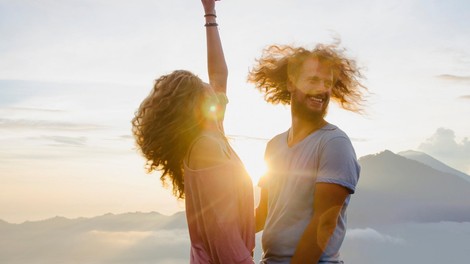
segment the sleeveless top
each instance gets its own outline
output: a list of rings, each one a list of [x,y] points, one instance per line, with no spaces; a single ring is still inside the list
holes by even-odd
[[[235,263],[250,264],[254,263],[252,258],[255,242],[254,204],[253,195],[253,184],[241,161],[222,134],[216,135],[204,131],[199,137],[194,140],[192,145],[202,137],[211,137],[217,141],[228,157],[227,161],[208,168],[193,170],[184,161],[184,178],[186,215],[191,242],[190,259],[190,264],[230,264]]]

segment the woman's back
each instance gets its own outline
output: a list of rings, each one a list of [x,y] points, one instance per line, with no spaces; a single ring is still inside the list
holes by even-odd
[[[185,171],[184,176],[186,212],[191,241],[191,263],[253,263],[252,254],[254,247],[254,214],[252,182],[240,160],[228,143],[223,134],[205,131],[194,140],[192,147],[189,151],[189,158],[185,164]]]

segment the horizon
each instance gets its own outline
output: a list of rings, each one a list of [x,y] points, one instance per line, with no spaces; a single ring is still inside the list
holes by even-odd
[[[76,216],[56,215],[47,217],[40,219],[29,219],[23,220],[19,222],[11,222],[4,219],[0,217],[0,221],[13,225],[20,225],[28,223],[34,223],[47,221],[52,220],[58,218],[62,218],[68,220],[79,220],[83,219],[88,220],[107,216],[111,215],[116,216],[120,216],[134,214],[157,214],[163,216],[170,217],[179,214],[186,213],[183,207],[181,211],[175,211],[168,213],[163,213],[156,210],[146,211],[138,211],[116,212],[104,212],[93,215],[83,216]],[[382,156],[388,152],[390,152],[394,155],[402,157],[415,162],[422,166],[427,167],[439,172],[449,174],[459,179],[459,175],[436,168],[432,166],[434,164],[427,164],[417,159],[413,159],[404,155],[399,153],[405,153],[411,151],[416,153],[423,154],[434,159],[433,157],[423,152],[411,150],[404,151],[397,153],[391,151],[386,149],[382,151],[365,155],[358,158],[359,162],[366,158],[373,157]],[[447,166],[446,170],[447,169],[453,169],[457,172],[463,173],[467,177],[469,177],[465,179],[470,183],[470,175],[462,172],[443,163],[435,158],[435,160]],[[255,184],[254,189],[258,190]],[[170,193],[170,188],[166,190]],[[259,197],[255,197],[256,201]],[[176,200],[178,198],[172,197]],[[257,194],[256,190],[254,194]]]
[[[0,1],[0,33],[3,37],[0,46],[0,204],[0,219],[14,222],[46,218],[53,215],[89,216],[107,212],[156,211],[168,214],[184,210],[184,204],[176,200],[168,189],[162,187],[157,173],[146,175],[144,168],[145,161],[136,150],[130,128],[130,122],[137,107],[150,90],[154,79],[175,69],[188,69],[206,80],[205,38],[201,3],[195,0],[186,0],[176,7],[170,2],[146,0],[131,2],[123,0],[39,1]],[[330,2],[299,0],[293,1],[217,1],[218,23],[229,71],[228,94],[229,100],[225,120],[225,130],[256,184],[264,169],[263,160],[264,148],[268,139],[287,130],[290,125],[289,107],[268,105],[254,87],[245,81],[248,70],[267,45],[277,43],[311,47],[318,43],[330,43],[340,36],[341,45],[363,70],[365,84],[370,90],[365,116],[341,110],[335,103],[330,105],[327,121],[340,127],[351,139],[358,157],[389,150],[395,153],[408,150],[421,151],[458,170],[470,175],[470,122],[465,122],[465,116],[470,116],[470,36],[469,19],[470,2],[461,0],[446,1],[404,0],[392,2],[367,0]]]

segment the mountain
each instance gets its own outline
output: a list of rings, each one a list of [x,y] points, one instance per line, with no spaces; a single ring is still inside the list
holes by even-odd
[[[385,224],[392,224],[413,222],[470,221],[470,185],[469,176],[450,167],[424,153],[412,151],[400,152],[399,155],[387,150],[380,153],[365,156],[360,158],[361,174],[356,192],[352,197],[349,207],[349,224],[350,228],[361,227],[375,227]],[[94,230],[110,232],[126,232],[131,230],[140,232],[162,230],[187,229],[184,211],[171,216],[166,216],[155,212],[147,213],[108,214],[92,218],[85,218],[69,219],[61,217],[57,217],[42,221],[31,222],[15,225],[0,221],[0,233],[5,234],[9,233],[19,235],[38,234],[43,230],[51,230],[56,231],[72,229],[78,232],[88,232]]]
[[[387,150],[377,154],[365,156],[359,159],[361,167],[361,177],[355,194],[353,194],[349,208],[349,227],[355,227],[382,226],[380,225],[415,222],[470,221],[470,183],[457,175],[440,171],[417,161],[409,159]]]
[[[395,154],[390,151],[386,151],[360,158],[361,176],[356,192],[352,196],[348,211],[348,230],[342,250],[342,254],[348,263],[402,263],[404,258],[410,263],[461,263],[461,259],[468,259],[468,248],[470,227],[470,183],[449,170],[443,171],[412,159]],[[0,263],[19,264],[48,263],[78,263],[122,264],[133,263],[186,264],[189,260],[190,241],[184,211],[168,216],[153,212],[145,213],[135,212],[123,214],[107,214],[91,218],[82,218],[70,219],[62,217],[56,217],[40,221],[13,224],[0,220]],[[259,260],[261,252],[260,245],[260,234],[258,234],[255,252],[255,259]]]
[[[11,231],[16,228],[28,233],[31,230],[47,230],[52,228],[55,230],[64,230],[72,228],[76,231],[80,231],[84,232],[92,230],[97,230],[118,232],[120,231],[124,232],[129,230],[138,231],[151,231],[169,229],[185,229],[186,227],[185,213],[181,212],[168,216],[155,212],[150,212],[146,213],[140,212],[132,212],[134,213],[115,214],[109,213],[104,215],[91,218],[83,218],[70,219],[58,216],[48,219],[40,221],[27,221],[21,224],[10,224],[1,220],[0,221],[0,227],[5,227],[9,226]]]
[[[349,224],[350,228],[361,227],[375,227],[380,225],[413,222],[470,221],[470,185],[469,176],[450,167],[424,153],[412,151],[401,152],[397,154],[387,150],[380,153],[361,157],[359,161],[361,168],[361,175],[356,192],[352,197],[349,207]],[[85,218],[69,219],[61,217],[57,217],[42,221],[32,222],[27,222],[17,225],[12,225],[0,220],[0,233],[5,234],[9,233],[19,235],[38,234],[45,230],[52,230],[56,232],[73,228],[76,232],[88,232],[94,230],[110,232],[126,232],[131,230],[140,232],[162,230],[187,229],[184,211],[168,217],[151,211],[151,213],[108,214],[89,219]]]
[[[184,212],[180,212],[170,216],[166,216],[155,212],[145,213],[136,212],[124,214],[108,214],[92,218],[85,218],[69,219],[62,217],[56,217],[42,221],[26,222],[19,224],[12,224],[0,221],[0,263],[18,264],[31,263],[164,263],[178,264],[187,263],[189,256],[189,236]]]
[[[407,150],[409,151],[404,151],[397,153],[399,155],[422,163],[442,172],[448,173],[456,175],[469,182],[470,182],[470,176],[445,164],[442,162],[425,153],[412,150]]]

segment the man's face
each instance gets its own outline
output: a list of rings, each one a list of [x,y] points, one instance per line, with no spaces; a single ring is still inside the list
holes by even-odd
[[[317,58],[313,57],[306,59],[301,67],[297,78],[291,82],[288,87],[292,97],[291,103],[294,113],[302,115],[308,118],[323,117],[325,116],[331,95],[333,80],[333,75],[330,67],[328,67],[321,63]]]

